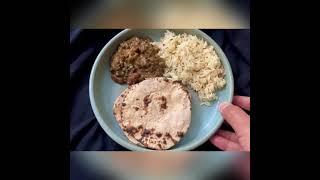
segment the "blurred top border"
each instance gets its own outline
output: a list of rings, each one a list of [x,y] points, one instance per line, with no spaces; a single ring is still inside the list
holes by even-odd
[[[250,0],[71,0],[70,5],[70,29],[81,28],[90,28],[94,29],[105,28],[187,28],[222,29],[246,29],[250,28]]]

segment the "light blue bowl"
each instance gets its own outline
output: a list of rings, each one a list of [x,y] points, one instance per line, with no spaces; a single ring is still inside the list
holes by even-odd
[[[157,41],[164,35],[165,29],[156,30],[154,29],[147,30],[137,29],[133,30],[127,29],[122,31],[110,40],[101,51],[96,59],[91,72],[89,86],[90,101],[95,115],[99,123],[107,134],[116,142],[128,149],[136,151],[152,151],[152,150],[138,146],[130,142],[124,134],[114,117],[113,112],[113,103],[115,100],[127,86],[114,83],[110,76],[109,65],[111,57],[118,47],[121,42],[133,36],[149,36],[152,40]],[[214,47],[224,66],[226,74],[226,78],[227,84],[225,88],[217,93],[219,98],[213,105],[209,107],[200,105],[199,99],[194,91],[189,90],[192,96],[192,117],[190,127],[187,133],[179,143],[170,149],[170,151],[185,151],[194,149],[208,140],[220,127],[224,120],[218,110],[218,104],[225,101],[230,102],[232,101],[234,86],[232,71],[226,56],[218,45],[210,37],[200,30],[188,29],[174,29],[170,31],[178,33],[186,33],[195,35],[200,38],[202,38]]]

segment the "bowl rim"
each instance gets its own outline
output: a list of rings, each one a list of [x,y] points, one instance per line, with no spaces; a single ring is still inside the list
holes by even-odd
[[[139,146],[123,140],[114,133],[113,133],[111,129],[107,126],[98,110],[94,96],[94,79],[96,70],[99,63],[102,59],[103,54],[112,43],[116,39],[120,37],[130,31],[135,29],[124,29],[112,38],[108,42],[102,49],[99,53],[94,63],[90,74],[89,83],[89,97],[92,108],[97,120],[100,125],[110,138],[122,146],[130,150],[135,151],[157,151],[150,149],[144,148]],[[234,92],[234,80],[232,70],[228,59],[220,47],[212,38],[202,31],[198,29],[192,29],[198,32],[202,36],[211,41],[210,44],[214,46],[215,49],[221,57],[220,58],[223,64],[225,69],[229,72],[230,76],[230,91],[227,95],[227,99],[226,101],[231,103],[233,98]],[[206,142],[221,126],[223,122],[223,117],[219,116],[217,119],[217,124],[215,128],[211,129],[209,133],[200,140],[186,145],[185,146],[167,150],[165,151],[187,151],[192,150],[198,147]]]

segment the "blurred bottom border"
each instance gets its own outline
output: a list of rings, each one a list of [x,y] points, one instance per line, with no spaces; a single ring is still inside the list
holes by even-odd
[[[153,152],[149,153],[143,152],[108,152],[86,151],[74,151],[70,153],[70,180],[101,180],[105,179],[126,180],[147,180],[151,179],[160,180],[164,179],[169,180],[205,180],[210,179],[225,180],[229,179],[250,180],[250,152]]]

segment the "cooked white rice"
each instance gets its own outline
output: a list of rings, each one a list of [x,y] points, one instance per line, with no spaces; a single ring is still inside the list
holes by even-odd
[[[165,59],[167,67],[164,76],[174,80],[180,80],[184,84],[189,86],[198,93],[201,103],[209,106],[213,100],[215,100],[219,97],[214,93],[223,88],[226,84],[224,77],[224,69],[219,57],[212,46],[207,44],[207,42],[192,35],[186,34],[176,34],[170,31],[166,31],[165,36],[160,39],[160,42],[153,43],[160,48],[159,55]]]

